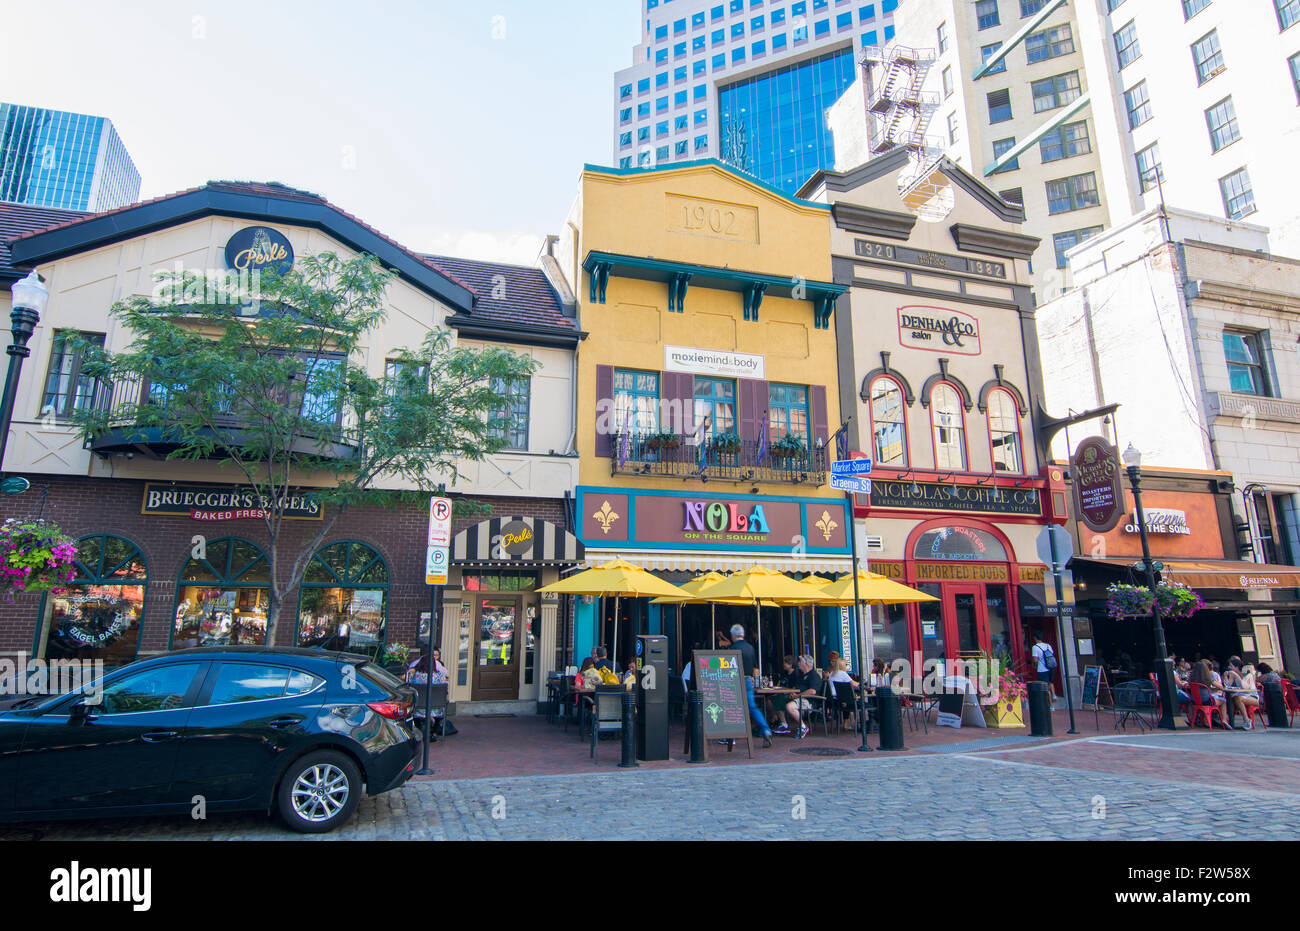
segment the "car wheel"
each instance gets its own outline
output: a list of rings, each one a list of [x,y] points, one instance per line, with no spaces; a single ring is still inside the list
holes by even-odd
[[[344,754],[334,751],[317,751],[306,755],[292,763],[281,781],[277,795],[279,813],[289,828],[302,833],[322,833],[330,831],[350,818],[358,805],[363,788],[360,771],[355,762]]]

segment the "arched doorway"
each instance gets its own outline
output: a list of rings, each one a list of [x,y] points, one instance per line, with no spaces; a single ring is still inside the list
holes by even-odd
[[[384,645],[389,587],[389,571],[383,558],[372,546],[356,541],[342,541],[325,546],[313,556],[305,572],[300,594],[296,642],[298,646],[348,651],[377,658]]]
[[[199,646],[245,644],[261,645],[265,643],[270,574],[269,563],[262,549],[255,544],[239,538],[223,538],[206,542],[195,550],[180,572],[172,640],[172,649]]]
[[[82,537],[77,544],[76,577],[63,594],[51,594],[42,601],[43,623],[38,629],[44,636],[43,653],[39,642],[34,652],[48,659],[100,660],[109,668],[126,664],[136,659],[141,629],[140,623],[148,580],[147,564],[139,547],[128,539],[110,533]]]

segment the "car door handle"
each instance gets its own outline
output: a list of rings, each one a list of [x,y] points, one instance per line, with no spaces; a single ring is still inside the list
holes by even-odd
[[[178,736],[178,733],[174,731],[159,731],[157,732],[151,732],[143,734],[141,739],[146,742],[153,743],[161,743],[172,739]]]
[[[271,720],[268,725],[273,728],[282,729],[293,726],[302,722],[303,716],[286,716]]]

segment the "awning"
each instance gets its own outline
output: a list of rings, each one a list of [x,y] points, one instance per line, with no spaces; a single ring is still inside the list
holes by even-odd
[[[1258,563],[1246,561],[1216,560],[1191,561],[1171,560],[1160,560],[1165,565],[1161,575],[1166,580],[1183,583],[1197,589],[1266,590],[1300,588],[1300,567]],[[1141,559],[1100,558],[1075,556],[1070,565],[1085,564],[1098,565],[1113,569],[1131,570]]]
[[[740,570],[754,566],[762,566],[784,572],[844,574],[851,571],[851,560],[844,557],[807,555],[743,554],[715,552],[676,552],[654,551],[602,550],[588,549],[583,567],[589,567],[615,558],[622,559],[644,568],[653,570],[702,572],[712,570],[727,572]]]
[[[526,516],[503,516],[488,519],[461,531],[453,538],[452,561],[455,566],[512,567],[555,565],[568,565],[581,561],[584,555],[584,546],[573,534],[548,521]]]

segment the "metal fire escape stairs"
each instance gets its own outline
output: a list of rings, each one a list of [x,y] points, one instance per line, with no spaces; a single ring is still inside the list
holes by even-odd
[[[942,140],[925,134],[930,122],[940,103],[938,94],[924,92],[922,88],[937,58],[935,50],[892,44],[884,47],[869,47],[862,55],[866,88],[866,102],[871,129],[871,148],[874,155],[902,146],[911,152],[911,166],[900,182],[900,196],[909,210],[919,212],[941,195],[948,183],[938,166],[942,156]]]

